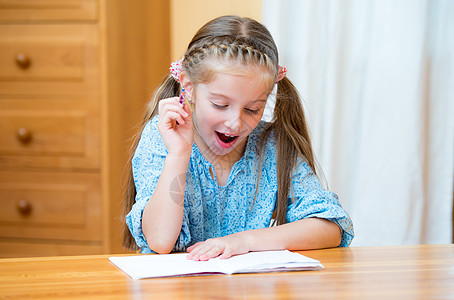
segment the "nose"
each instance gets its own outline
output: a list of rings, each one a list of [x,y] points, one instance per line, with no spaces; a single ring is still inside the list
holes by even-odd
[[[227,115],[226,121],[225,119],[224,125],[233,133],[237,134],[242,132],[244,125],[244,121],[242,117],[240,112],[232,111]]]

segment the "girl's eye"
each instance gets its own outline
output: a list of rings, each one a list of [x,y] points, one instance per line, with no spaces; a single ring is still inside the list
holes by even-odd
[[[223,109],[227,108],[227,105],[219,105],[215,103],[212,103],[212,105],[214,108],[222,110]]]
[[[252,114],[257,114],[259,113],[261,109],[255,109],[257,110],[249,109],[245,108],[247,109],[245,109],[247,113]]]
[[[244,108],[245,112],[252,115],[257,114],[260,112],[261,108],[257,109],[254,109]],[[223,105],[217,104],[213,102],[211,103],[214,108],[219,110],[223,110],[227,109],[228,105]]]

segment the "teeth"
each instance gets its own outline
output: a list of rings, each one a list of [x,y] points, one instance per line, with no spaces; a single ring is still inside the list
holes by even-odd
[[[228,137],[236,137],[233,135],[223,134]]]

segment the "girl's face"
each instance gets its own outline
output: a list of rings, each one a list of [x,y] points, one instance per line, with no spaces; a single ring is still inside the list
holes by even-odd
[[[262,72],[256,68],[250,68],[250,72],[245,75],[236,75],[225,73],[216,73],[210,82],[196,85],[193,90],[194,102],[194,121],[199,133],[196,134],[195,141],[199,148],[210,151],[209,155],[222,156],[231,153],[239,159],[243,154],[247,140],[248,135],[253,131],[260,121],[264,111],[269,93],[269,86],[266,85],[266,81],[262,79]]]

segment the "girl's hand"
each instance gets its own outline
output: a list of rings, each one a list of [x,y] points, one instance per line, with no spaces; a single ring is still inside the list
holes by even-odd
[[[209,239],[203,242],[199,242],[189,247],[187,250],[189,253],[187,259],[198,261],[205,261],[218,256],[223,259],[230,258],[231,256],[248,253],[251,250],[247,242],[242,235],[238,234],[233,234],[224,237],[218,238]]]
[[[193,143],[193,131],[192,114],[187,103],[180,105],[178,96],[172,98],[164,99],[159,102],[159,114],[158,127],[169,154],[183,155],[185,154],[190,155]]]

